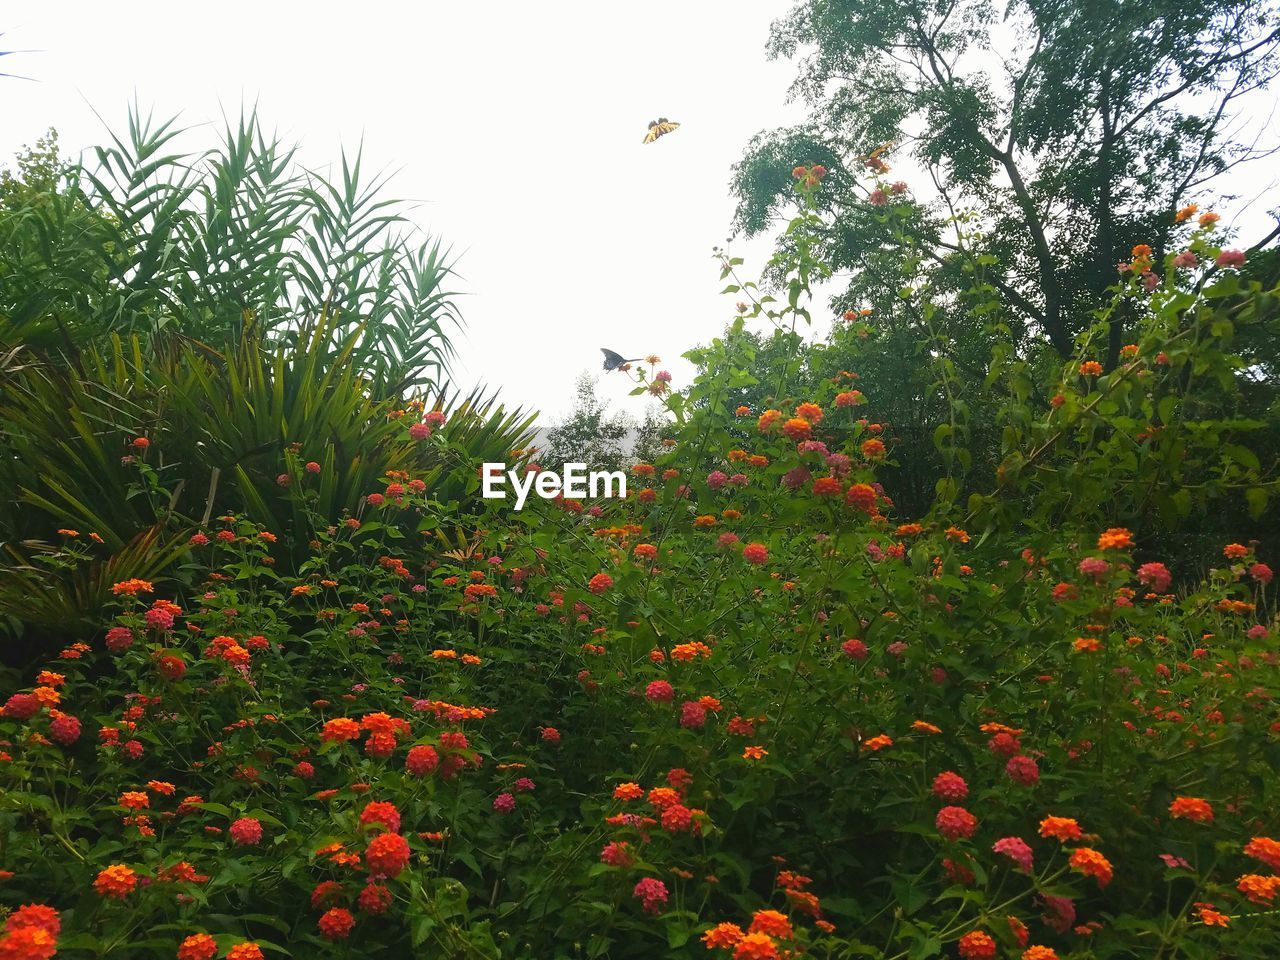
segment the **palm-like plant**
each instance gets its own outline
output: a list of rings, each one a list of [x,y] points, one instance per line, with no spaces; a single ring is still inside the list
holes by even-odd
[[[298,169],[292,152],[265,135],[252,113],[228,130],[220,149],[193,156],[175,151],[173,122],[156,124],[133,111],[126,134],[97,150],[93,167],[69,166],[0,198],[0,487],[13,493],[0,506],[0,615],[13,625],[82,623],[102,599],[105,578],[179,576],[183,545],[192,530],[227,512],[242,514],[305,545],[313,526],[355,511],[392,469],[423,479],[439,501],[463,496],[456,466],[500,458],[531,440],[532,416],[478,392],[461,397],[446,384],[450,328],[459,322],[447,283],[453,271],[438,241],[416,237],[399,204],[383,198],[383,181],[362,181],[360,158],[344,159],[338,183]],[[441,443],[410,445],[390,413],[415,396],[450,413]],[[88,566],[63,564],[55,545],[59,527],[100,536]],[[305,499],[279,485],[281,475],[307,483]],[[321,472],[300,476],[300,463],[315,460]],[[150,441],[143,453],[129,447],[137,436]],[[40,604],[23,604],[36,591]]]
[[[94,151],[94,164],[68,166],[59,187],[0,214],[0,319],[0,343],[63,350],[98,341],[109,333],[153,335],[175,333],[208,343],[233,343],[249,328],[269,341],[308,332],[325,320],[333,357],[343,353],[379,389],[390,392],[440,383],[451,355],[450,329],[459,322],[454,295],[447,287],[453,266],[438,240],[419,235],[405,218],[406,205],[384,196],[385,180],[364,181],[360,155],[342,158],[341,180],[332,183],[297,166],[294,151],[266,134],[254,112],[228,127],[218,149],[191,155],[176,148],[181,131],[172,120],[157,122],[134,109],[125,132]]]

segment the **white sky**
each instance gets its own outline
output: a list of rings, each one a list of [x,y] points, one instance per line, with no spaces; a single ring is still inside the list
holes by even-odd
[[[37,77],[36,83],[0,78],[0,164],[54,125],[69,152],[104,141],[103,121],[121,130],[132,99],[163,117],[180,114],[191,150],[213,145],[225,116],[256,101],[265,124],[301,147],[302,160],[323,172],[341,149],[364,140],[367,171],[397,171],[389,193],[418,201],[415,222],[451,243],[459,261],[465,330],[457,336],[456,384],[467,389],[479,381],[501,388],[504,401],[542,410],[544,424],[568,411],[579,371],[600,372],[600,345],[634,356],[657,353],[681,386],[692,370],[678,355],[720,333],[736,298],[722,298],[711,247],[725,242],[734,206],[728,192],[730,169],[754,133],[802,119],[802,107],[785,101],[795,64],[764,59],[769,24],[790,9],[792,0],[660,0],[626,5],[576,0],[336,4],[227,0],[214,6],[144,0],[121,4],[0,0],[3,47],[39,51],[0,59],[0,69]],[[1262,235],[1269,223],[1259,196],[1275,188],[1275,176],[1256,166],[1235,180],[1243,241]],[[644,398],[629,398],[625,379],[603,378],[601,394],[619,407],[640,415]],[[733,247],[748,260],[743,277],[755,277],[772,247],[765,239]],[[653,145],[640,144],[649,120],[661,114],[683,125]]]
[[[225,0],[217,5],[172,3],[0,2],[3,48],[40,51],[2,59],[0,69],[37,78],[36,83],[0,78],[0,166],[52,125],[71,153],[103,141],[103,122],[122,130],[133,97],[160,116],[180,114],[184,125],[214,124],[182,140],[190,150],[212,145],[224,117],[255,101],[268,128],[301,145],[304,162],[319,169],[364,138],[367,170],[397,171],[388,193],[422,201],[413,218],[459,253],[465,332],[457,339],[456,383],[500,385],[504,399],[559,416],[568,411],[579,371],[600,371],[600,345],[636,356],[656,352],[681,385],[692,370],[678,355],[718,334],[732,313],[733,298],[722,298],[711,247],[724,244],[731,220],[730,168],[755,132],[800,118],[800,107],[785,103],[794,65],[764,59],[769,23],[791,7],[789,0],[660,0],[628,5],[575,0],[329,4]],[[628,384],[617,376],[602,381],[602,395],[638,415],[644,400],[626,397]],[[641,145],[648,121],[660,115],[682,122],[681,129],[651,145]],[[768,255],[768,241],[733,247],[758,267]]]

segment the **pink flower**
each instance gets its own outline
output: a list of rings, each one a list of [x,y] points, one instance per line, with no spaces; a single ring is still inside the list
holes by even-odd
[[[1010,779],[1023,786],[1031,786],[1038,782],[1040,774],[1037,763],[1033,758],[1023,755],[1019,755],[1009,758],[1005,770]]]
[[[952,771],[944,771],[936,776],[933,782],[932,791],[935,796],[944,800],[955,802],[961,801],[967,798],[969,791],[967,783],[960,775]]]
[[[660,880],[646,877],[637,882],[633,891],[633,895],[642,901],[642,905],[645,912],[653,914],[659,913],[668,900],[668,891],[666,885]]]
[[[727,474],[719,470],[713,470],[707,477],[707,485],[714,490],[718,490],[725,486],[729,479]]]
[[[1109,564],[1103,559],[1096,557],[1087,557],[1080,561],[1078,568],[1079,572],[1083,575],[1091,577],[1096,580],[1100,580],[1110,569]]]
[[[1137,579],[1156,593],[1162,593],[1167,589],[1172,580],[1172,575],[1163,563],[1151,562],[1140,566],[1137,571]]]
[[[664,680],[656,680],[649,683],[646,688],[645,694],[648,699],[655,702],[670,702],[674,696],[674,689],[670,683]]]
[[[514,796],[508,792],[503,792],[496,796],[493,802],[493,808],[496,812],[504,814],[513,811],[517,805]]]
[[[1248,568],[1249,574],[1257,581],[1265,585],[1270,583],[1273,578],[1273,571],[1267,564],[1260,562],[1256,562]]]
[[[1188,269],[1193,268],[1197,265],[1198,261],[1195,253],[1189,250],[1178,253],[1174,259],[1174,266],[1181,269]]]
[[[1030,847],[1019,837],[1006,837],[997,841],[992,848],[993,852],[1006,856],[1019,866],[1024,871],[1028,873],[1032,872],[1033,866],[1033,854]]]
[[[1069,898],[1045,894],[1040,895],[1048,911],[1043,917],[1045,924],[1060,934],[1065,933],[1074,926],[1076,918],[1076,912],[1073,901]]]
[[[1239,268],[1245,263],[1245,253],[1241,250],[1222,250],[1218,255],[1216,259],[1216,263],[1219,267],[1226,268]]]
[[[707,712],[706,708],[696,701],[685,701],[682,705],[680,722],[681,726],[690,729],[699,729],[705,724]]]
[[[869,201],[872,205],[879,206],[886,206],[888,198],[887,195],[883,189],[878,188],[869,195]]]
[[[841,648],[845,655],[855,660],[861,661],[866,659],[868,655],[868,649],[865,643],[861,640],[857,638],[850,638],[841,643]]]
[[[600,857],[601,862],[616,867],[629,867],[635,863],[635,858],[631,851],[629,842],[611,842],[605,845],[601,852]]]

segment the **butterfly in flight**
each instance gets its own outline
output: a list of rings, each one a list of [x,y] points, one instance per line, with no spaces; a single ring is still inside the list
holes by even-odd
[[[881,155],[894,147],[896,143],[895,141],[887,141],[867,155],[855,158],[861,162],[865,163],[868,168],[874,171],[882,173],[886,172],[891,168],[881,159]]]
[[[648,132],[643,141],[646,144],[653,142],[662,136],[672,132],[681,125],[677,122],[670,121],[666,118],[660,117],[658,120],[650,122]]]
[[[619,368],[625,364],[634,362],[638,362],[640,358],[636,358],[628,359],[613,351],[604,348],[600,348],[604,356],[604,360],[603,369],[610,372]]]

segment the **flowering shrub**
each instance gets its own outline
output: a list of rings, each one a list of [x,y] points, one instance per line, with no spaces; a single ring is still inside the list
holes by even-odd
[[[1151,474],[1108,456],[1150,405],[1174,394],[1181,364],[1226,362],[1225,331],[1198,328],[1199,346],[1168,325],[1196,296],[1168,281],[1175,308],[1154,302],[1134,348],[1113,372],[1068,369],[1047,419],[1009,430],[1009,466],[966,513],[945,490],[928,516],[901,517],[876,472],[893,459],[893,441],[874,423],[875,397],[833,382],[823,393],[788,398],[784,370],[767,410],[740,409],[729,397],[752,374],[739,322],[695,358],[706,372],[686,390],[659,389],[673,416],[672,441],[656,463],[638,465],[626,500],[533,502],[518,515],[497,504],[466,530],[423,478],[399,472],[366,493],[360,512],[331,522],[307,494],[326,466],[291,474],[299,526],[280,532],[228,515],[191,534],[185,590],[136,579],[115,583],[113,614],[18,682],[0,712],[0,903],[8,910],[0,957],[254,958],[264,956],[875,958],[1267,957],[1280,930],[1277,659],[1264,545],[1231,542],[1201,581],[1174,584],[1165,558],[1143,552],[1143,532],[1108,523],[1111,499],[1077,499],[1040,465],[1070,436],[1074,477],[1129,497]],[[821,266],[810,259],[811,209],[795,221],[794,293],[780,310],[762,295],[750,313],[789,323]],[[440,435],[401,418],[403,444],[442,443]],[[275,553],[302,551],[296,576],[275,570]],[[800,167],[796,183],[807,198],[826,173]],[[1149,298],[1146,262],[1121,295]],[[462,463],[453,478],[477,490],[476,464]],[[1189,249],[1215,257],[1203,232]]]

